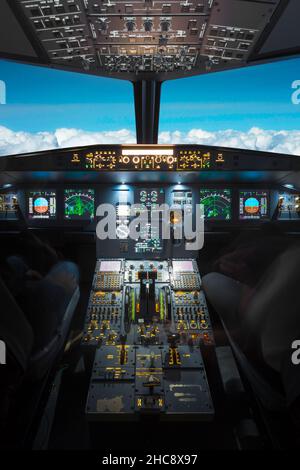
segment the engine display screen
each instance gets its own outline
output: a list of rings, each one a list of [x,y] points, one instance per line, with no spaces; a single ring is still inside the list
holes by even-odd
[[[232,203],[231,190],[227,189],[200,189],[200,202],[204,207],[204,215],[205,219],[214,220],[218,220],[222,221],[231,220],[232,212]]]
[[[54,219],[56,216],[56,191],[42,191],[36,190],[38,191],[30,191],[28,194],[28,215],[29,219]]]
[[[172,201],[172,209],[178,210],[176,209],[184,210],[188,212],[192,212],[192,207],[193,209],[192,202],[193,198],[192,197],[192,192],[189,190],[184,190],[180,191],[178,190],[174,190],[171,195]]]
[[[278,219],[283,220],[300,220],[300,194],[290,193],[279,193],[278,208]]]
[[[191,260],[180,260],[176,261],[172,261],[173,271],[177,273],[184,272],[194,272],[193,263]]]
[[[129,218],[131,214],[131,206],[128,204],[122,203],[118,203],[116,207],[117,216],[120,217],[122,217]]]
[[[7,220],[15,220],[18,218],[17,215],[18,202],[17,195],[13,193],[2,193],[4,194],[0,194],[0,220],[4,219]]]
[[[127,239],[129,235],[129,226],[131,215],[131,205],[126,202],[119,202],[116,206],[116,214],[117,216],[116,221],[117,225],[116,230],[117,237],[120,239]]]
[[[269,214],[269,192],[262,190],[252,190],[247,191],[240,191],[239,196],[239,220],[258,220],[267,219]]]
[[[95,191],[92,189],[66,189],[64,193],[64,210],[65,218],[71,220],[91,220],[94,218],[95,206]]]
[[[100,272],[120,272],[121,268],[121,261],[117,261],[111,260],[113,261],[102,261],[100,265]]]
[[[157,217],[157,212],[155,212],[159,205],[164,204],[164,193],[163,189],[140,189],[135,191],[135,204],[142,210],[148,210],[148,223],[147,223],[140,227],[140,235],[135,244],[135,253],[151,253],[156,254],[162,252],[163,248],[163,241],[159,232],[160,224],[151,223],[151,218]]]

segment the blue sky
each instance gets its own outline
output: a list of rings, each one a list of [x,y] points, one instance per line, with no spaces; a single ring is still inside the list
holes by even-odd
[[[19,64],[0,60],[0,80],[5,81],[7,89],[7,105],[0,107],[0,124],[16,131],[38,132],[43,131],[53,131],[58,128],[80,128],[91,131],[120,129],[124,127],[129,128],[135,128],[132,86],[128,81],[109,79],[34,66]]]
[[[162,97],[160,130],[179,130],[186,131],[194,127],[212,131],[231,128],[243,131],[254,126],[269,129],[300,129],[300,106],[296,106],[291,103],[291,83],[300,77],[300,59],[280,62],[191,78],[170,81],[163,84]],[[0,60],[0,79],[5,81],[7,86],[7,105],[0,108],[0,124],[11,129],[31,132],[50,131],[63,127],[74,127],[92,131],[113,130],[124,128],[135,129],[132,85],[129,82],[13,63]]]
[[[300,58],[275,63],[184,79],[170,81],[163,84],[160,120],[160,142],[168,143],[173,142],[204,143],[300,154],[300,106],[293,105],[291,101],[292,90],[291,85],[294,80],[300,80]],[[20,64],[0,60],[0,80],[6,81],[7,91],[7,105],[0,105],[0,154],[82,144],[109,142],[133,142],[135,138],[135,122],[132,84],[127,81],[103,78]],[[262,132],[252,131],[251,128],[259,128]]]
[[[195,127],[213,131],[232,129],[244,131],[254,126],[266,129],[296,129],[300,129],[300,106],[293,105],[291,101],[292,90],[291,85],[294,80],[300,79],[300,59],[278,62],[185,79],[166,82],[163,86],[160,130],[178,129],[185,131]]]

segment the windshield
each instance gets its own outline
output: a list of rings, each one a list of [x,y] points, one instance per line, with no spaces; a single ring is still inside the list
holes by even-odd
[[[294,59],[201,76],[165,82],[162,88],[162,101],[161,106],[159,143],[185,143],[215,145],[250,149],[300,155],[300,80],[300,59]]]
[[[159,143],[188,143],[225,146],[300,155],[300,78],[299,71],[300,59],[294,59],[274,63],[165,82],[162,87],[162,97],[159,127]],[[4,155],[83,145],[107,143],[136,143],[133,90],[131,83],[127,81],[92,76],[9,62],[2,60],[0,64],[0,118],[0,155]]]
[[[109,143],[136,143],[133,88],[130,82],[56,70],[41,67],[18,64],[6,61],[0,61],[0,103],[0,155],[5,155],[82,145]]]

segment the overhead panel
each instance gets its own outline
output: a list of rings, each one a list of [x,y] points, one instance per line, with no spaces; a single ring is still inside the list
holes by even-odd
[[[150,73],[160,74],[164,78],[170,78],[241,66],[246,63],[256,42],[270,20],[280,0],[266,1],[222,0],[127,0],[15,0],[15,4],[20,6],[25,19],[48,56],[50,63],[60,67],[101,74],[136,75]]]
[[[276,2],[232,0],[227,0],[214,3],[204,37],[201,50],[202,55],[210,59],[207,63],[207,67],[212,68],[219,66],[226,67],[226,64],[232,62],[232,65],[246,62],[255,44],[265,27],[273,13]]]
[[[35,29],[52,62],[90,69],[100,68],[111,72],[159,72],[192,70],[195,66],[209,15],[211,2],[209,0],[159,1],[94,1],[43,1],[35,2],[21,1],[23,10]]]

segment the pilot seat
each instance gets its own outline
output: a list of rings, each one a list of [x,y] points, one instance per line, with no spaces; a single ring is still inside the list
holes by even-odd
[[[203,288],[210,303],[219,316],[224,327],[239,364],[259,401],[265,409],[271,412],[289,412],[298,428],[300,423],[300,378],[299,367],[293,364],[292,357],[294,351],[292,346],[294,342],[300,339],[300,304],[299,285],[300,247],[298,244],[289,248],[276,258],[254,289],[249,289],[243,284],[220,273],[212,272],[203,277]]]
[[[1,313],[0,320],[0,337],[6,346],[6,366],[1,368],[0,383],[0,403],[3,404],[0,410],[0,432],[5,433],[7,443],[12,433],[21,444],[28,438],[30,428],[39,411],[39,407],[52,374],[62,355],[69,331],[72,319],[80,296],[79,287],[79,273],[76,265],[70,262],[60,262],[55,265],[43,279],[35,281],[28,282],[26,286],[26,293],[23,292],[23,300],[27,301],[25,313],[8,288],[7,284],[0,278]],[[16,264],[16,258],[10,261]],[[10,439],[10,443],[17,440]]]

